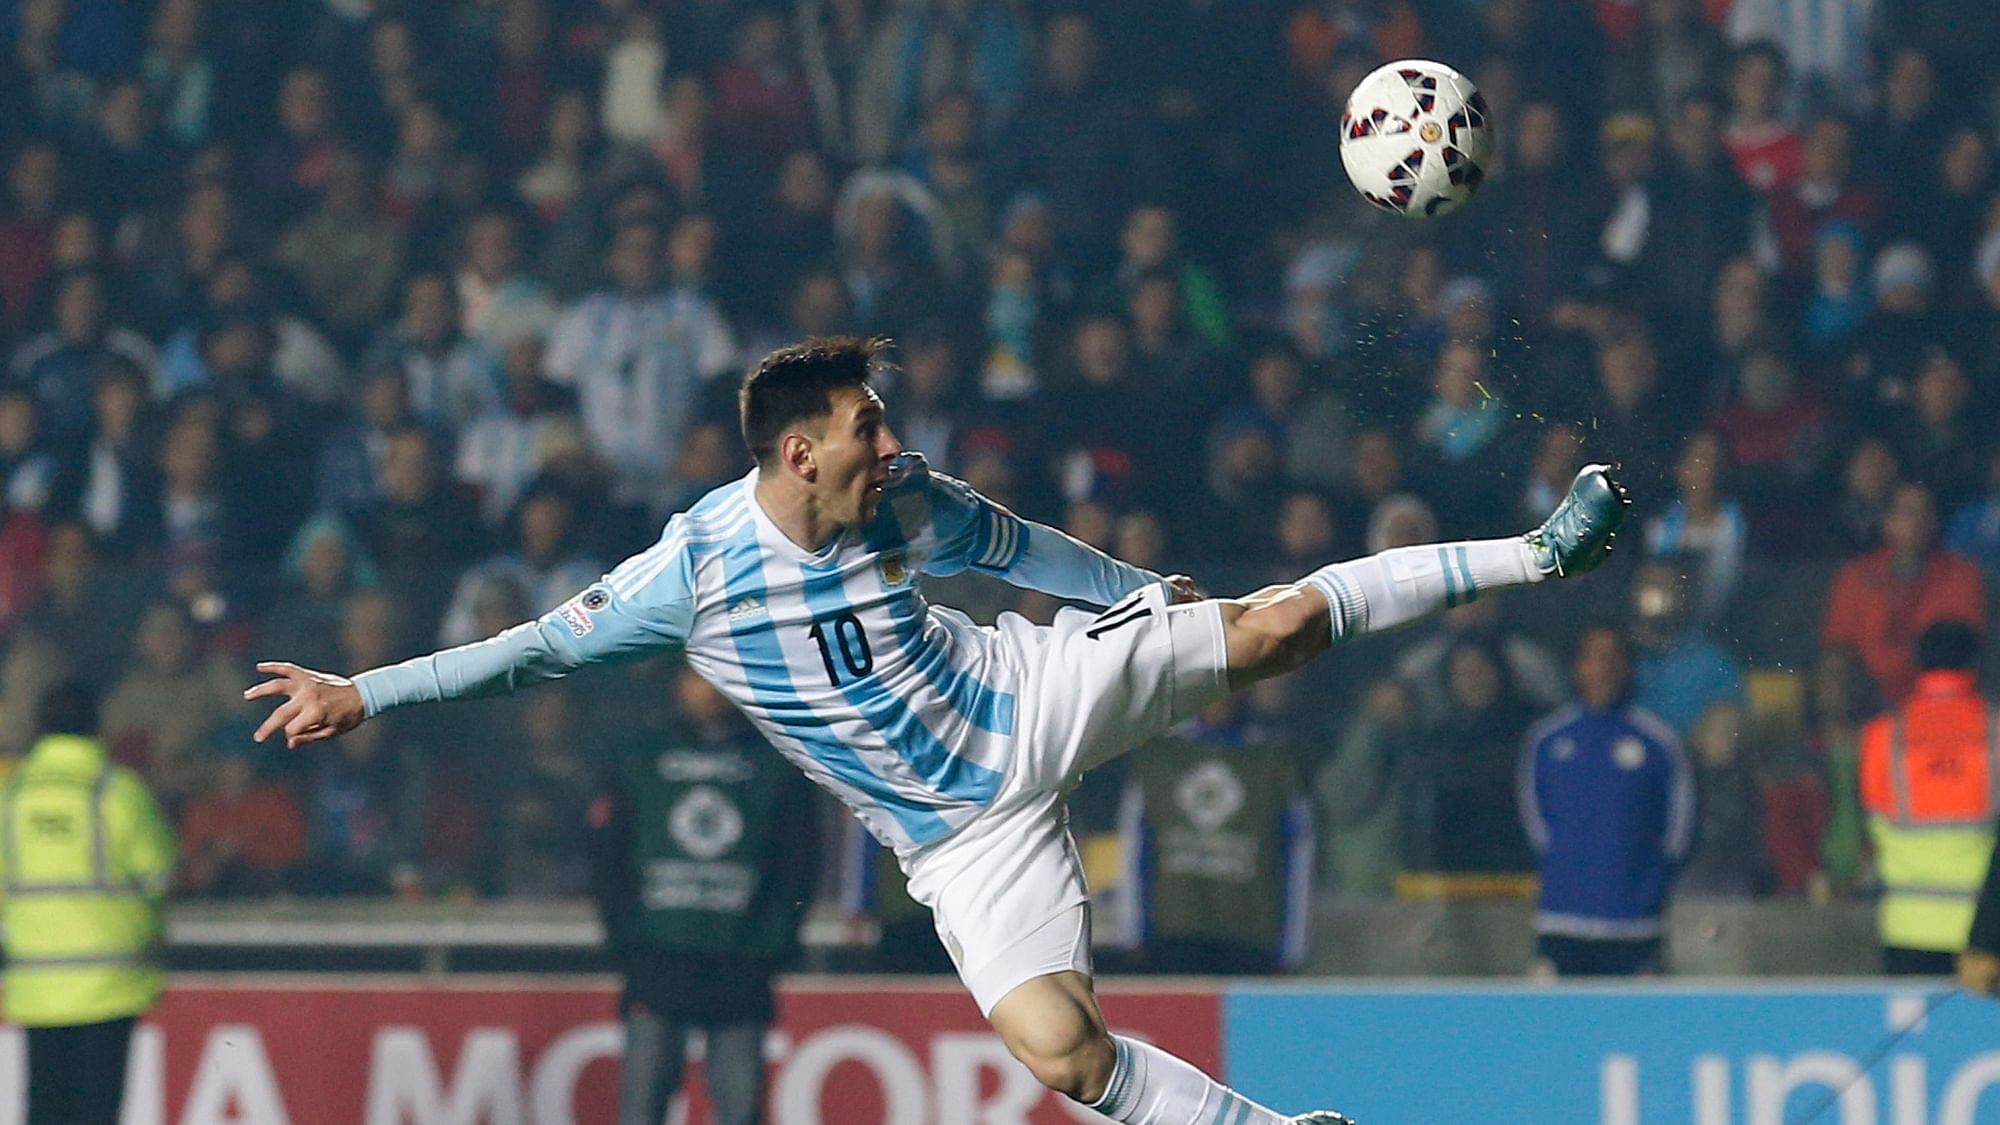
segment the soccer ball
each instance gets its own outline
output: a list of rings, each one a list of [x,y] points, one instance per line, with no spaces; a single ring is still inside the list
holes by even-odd
[[[1484,178],[1484,168],[1493,153],[1494,139],[1486,103],[1471,81],[1445,65],[1427,60],[1405,60],[1386,64],[1365,77],[1351,94],[1341,120],[1340,153],[1345,170],[1357,190],[1376,207],[1410,217],[1429,217],[1450,212],[1468,200]]]

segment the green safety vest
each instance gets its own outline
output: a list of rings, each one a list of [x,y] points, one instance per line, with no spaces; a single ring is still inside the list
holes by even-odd
[[[94,738],[52,734],[39,740],[19,768],[0,785],[0,924],[5,934],[4,1017],[21,1026],[75,1026],[139,1015],[152,1007],[162,988],[163,901],[171,883],[176,857],[176,839],[143,782],[129,770],[108,764],[104,746]]]
[[[1276,951],[1281,947],[1287,898],[1285,818],[1303,787],[1291,751],[1277,744],[1223,747],[1171,736],[1140,749],[1130,757],[1130,784],[1136,788],[1145,827],[1145,932],[1149,937],[1203,940]]]
[[[800,923],[812,896],[817,876],[816,824],[812,784],[765,742],[747,737],[721,743],[655,735],[630,740],[618,748],[619,773],[630,818],[637,901],[633,937],[648,944],[689,951],[728,952],[780,962],[796,951]]]

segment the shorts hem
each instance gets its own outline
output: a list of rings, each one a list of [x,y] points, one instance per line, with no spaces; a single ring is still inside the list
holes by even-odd
[[[1082,898],[1061,906],[985,959],[978,967],[960,968],[961,979],[983,1015],[989,1019],[993,1008],[1009,993],[1032,979],[1066,971],[1075,971],[1091,977],[1095,973],[1090,953],[1089,898]],[[1074,934],[1066,929],[1053,936],[1045,936],[1047,930],[1071,916],[1076,917]]]

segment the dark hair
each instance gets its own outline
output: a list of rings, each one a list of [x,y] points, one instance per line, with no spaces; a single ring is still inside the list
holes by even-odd
[[[1916,642],[1916,663],[1922,671],[1973,669],[1979,665],[1983,641],[1979,632],[1968,623],[1954,619],[1936,621],[1922,631]]]
[[[81,679],[65,679],[51,686],[40,698],[37,711],[38,730],[42,734],[94,735],[98,727],[98,696],[94,687]]]
[[[831,411],[831,393],[837,389],[867,387],[879,357],[892,345],[886,338],[815,337],[773,351],[744,377],[738,396],[743,439],[760,466],[770,463],[776,456],[778,443],[786,429],[798,422],[824,416]]]

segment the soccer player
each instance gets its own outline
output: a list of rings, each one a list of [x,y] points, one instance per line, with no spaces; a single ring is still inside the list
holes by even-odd
[[[1092,990],[1087,889],[1064,815],[1064,796],[1081,773],[1157,736],[1226,693],[1292,669],[1328,647],[1500,589],[1586,571],[1602,563],[1627,502],[1603,465],[1582,469],[1565,499],[1543,526],[1519,538],[1406,548],[1336,565],[1240,599],[1204,599],[1186,576],[1163,577],[1108,557],[1052,528],[1024,520],[901,449],[871,381],[885,341],[814,339],[771,352],[742,381],[741,426],[757,467],[670,519],[659,541],[546,615],[485,640],[345,678],[277,662],[257,666],[272,677],[246,691],[247,699],[285,697],[255,732],[259,741],[280,731],[291,748],[331,737],[395,707],[493,694],[564,676],[586,665],[674,650],[741,708],[783,755],[845,803],[898,858],[974,999],[1013,1054],[1044,1084],[1118,1121],[1139,1125],[1337,1125],[1347,1119],[1326,1110],[1291,1118],[1256,1105],[1156,1046],[1108,1033]],[[921,597],[915,579],[970,569],[1058,597],[1111,607],[1098,614],[1066,609],[1047,627],[1008,613],[989,629]]]

